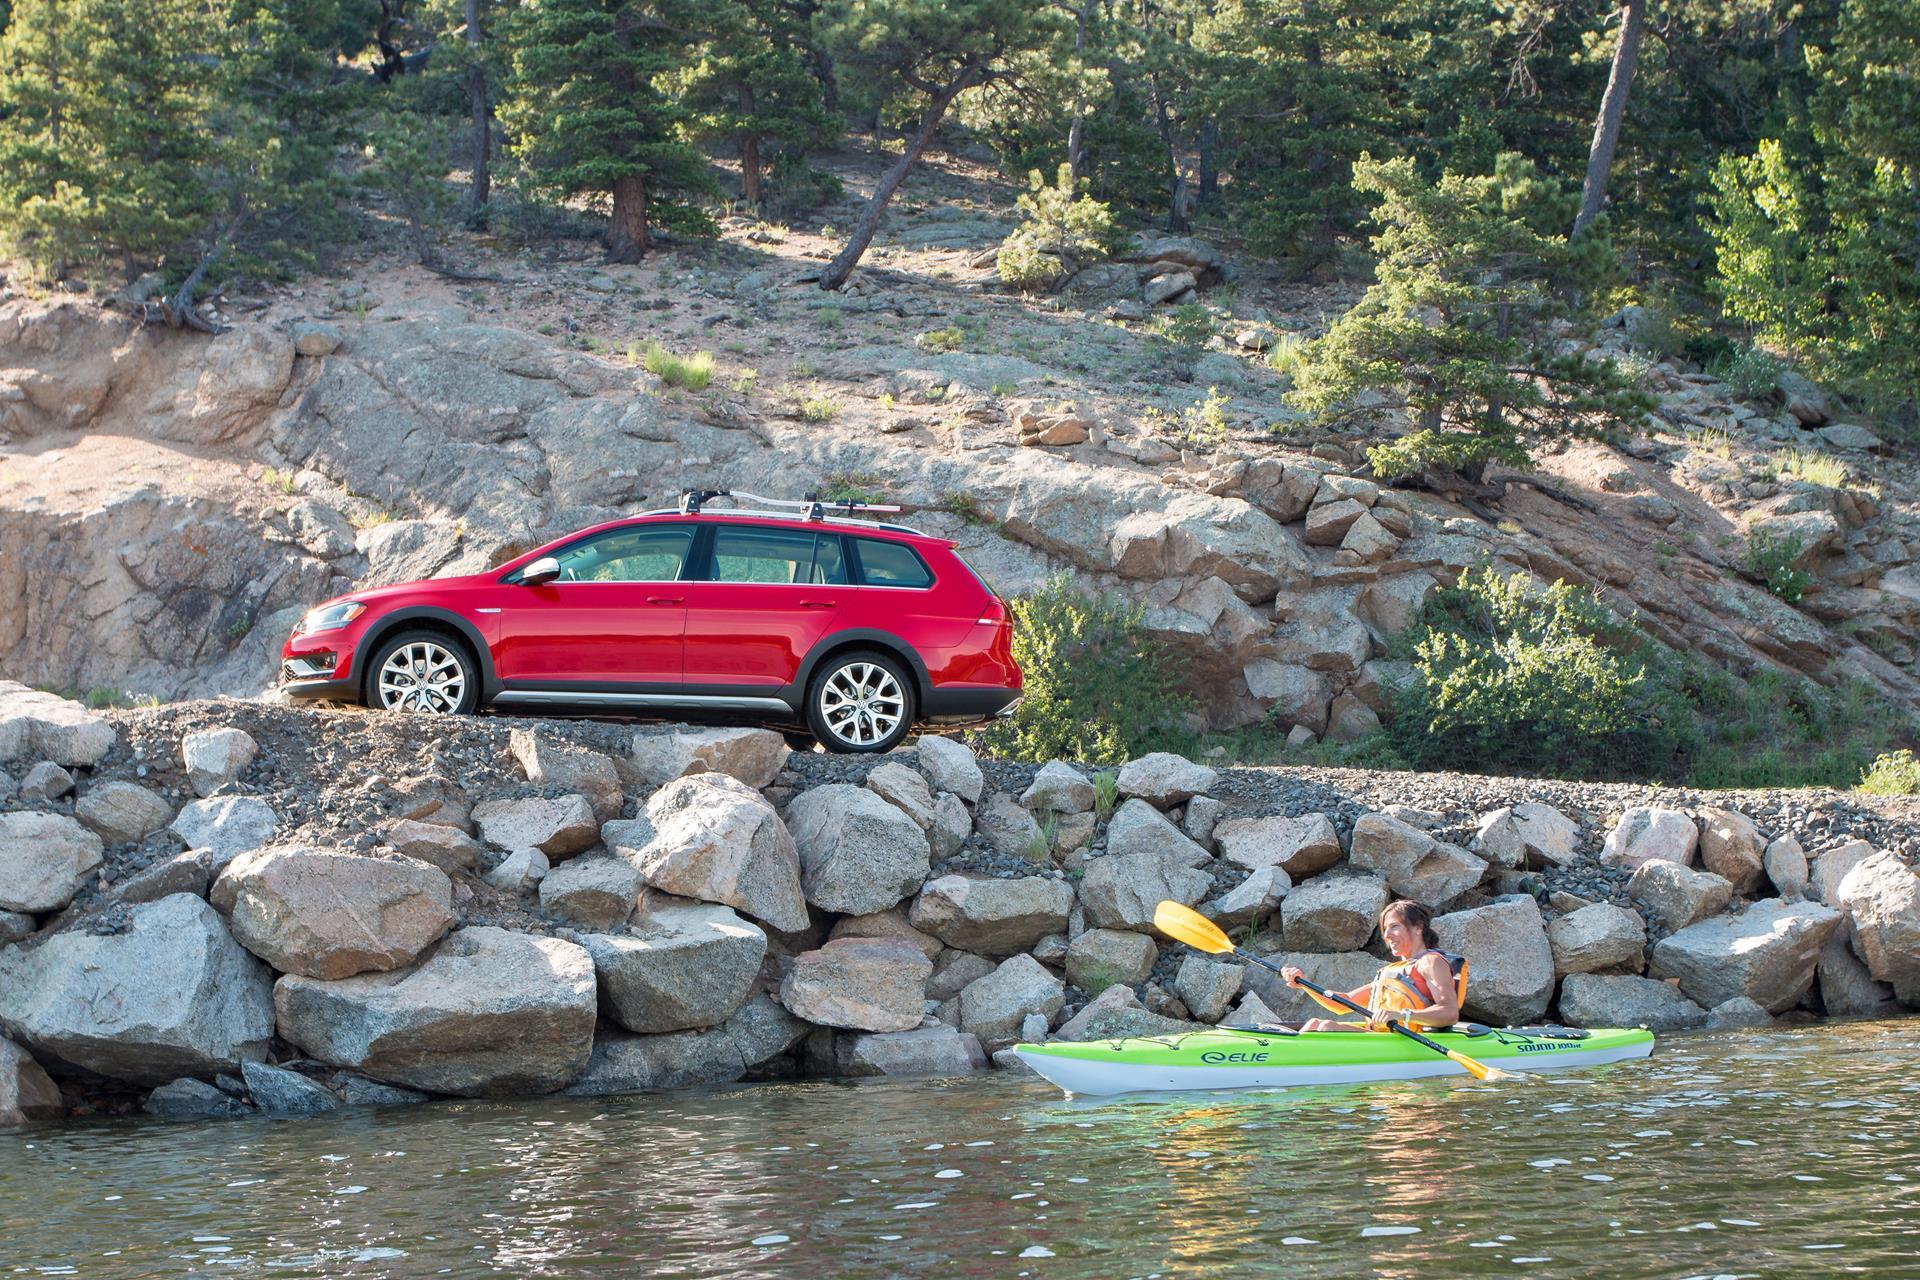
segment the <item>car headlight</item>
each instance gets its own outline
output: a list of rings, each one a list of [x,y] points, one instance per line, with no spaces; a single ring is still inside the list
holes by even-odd
[[[309,611],[301,620],[294,634],[299,635],[342,627],[353,621],[365,612],[366,606],[359,601],[346,601],[323,606]]]

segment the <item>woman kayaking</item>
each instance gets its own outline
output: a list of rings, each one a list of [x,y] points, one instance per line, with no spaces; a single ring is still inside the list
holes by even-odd
[[[1385,1031],[1387,1020],[1401,1021],[1416,1027],[1447,1027],[1460,1020],[1466,977],[1465,962],[1440,952],[1428,909],[1413,901],[1396,901],[1383,910],[1379,922],[1381,936],[1395,958],[1367,986],[1342,994],[1370,1011],[1365,1023],[1315,1018],[1303,1023],[1300,1029],[1307,1032]],[[1299,989],[1303,971],[1295,965],[1281,970],[1289,985]],[[1309,992],[1320,1005],[1336,1012],[1348,1012],[1343,1007]]]

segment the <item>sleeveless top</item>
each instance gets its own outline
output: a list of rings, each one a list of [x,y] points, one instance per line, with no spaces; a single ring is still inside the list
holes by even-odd
[[[1455,977],[1457,1002],[1464,1006],[1467,980],[1467,965],[1463,957],[1429,949],[1402,961],[1397,961],[1383,967],[1372,985],[1370,1008],[1373,1013],[1416,1009],[1431,1006],[1436,1000],[1424,976],[1414,965],[1429,955],[1441,955],[1447,962]]]

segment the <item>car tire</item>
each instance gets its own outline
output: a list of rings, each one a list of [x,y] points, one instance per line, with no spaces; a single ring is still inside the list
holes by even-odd
[[[373,709],[437,715],[470,714],[478,707],[480,689],[479,668],[465,644],[441,631],[422,629],[404,630],[382,642],[374,652],[366,674],[366,704]]]
[[[900,744],[911,731],[915,712],[914,683],[901,662],[874,651],[851,651],[826,660],[810,681],[806,701],[807,724],[817,739],[828,752],[862,754],[885,752]]]

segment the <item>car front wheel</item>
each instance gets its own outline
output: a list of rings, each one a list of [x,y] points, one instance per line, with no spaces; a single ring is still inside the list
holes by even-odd
[[[479,686],[475,665],[462,645],[439,632],[416,630],[404,632],[381,644],[370,667],[368,704],[378,709],[440,715],[472,713],[478,704]]]
[[[913,724],[912,681],[897,660],[870,652],[855,652],[831,658],[811,681],[807,703],[808,725],[817,738],[829,751],[844,753],[878,753],[890,750],[907,736]]]

